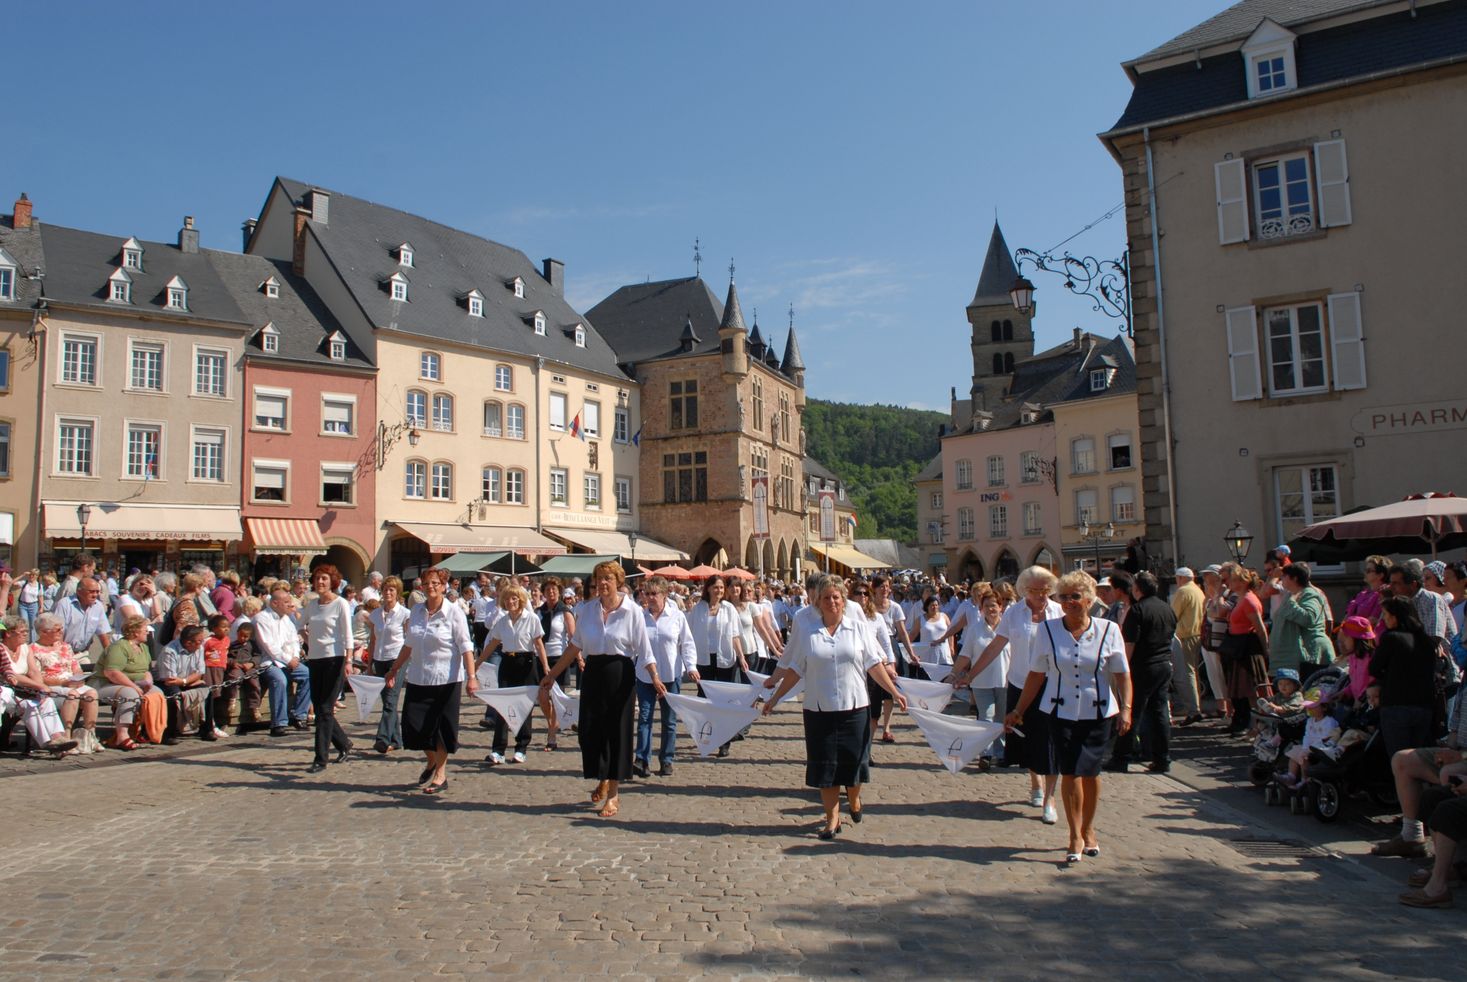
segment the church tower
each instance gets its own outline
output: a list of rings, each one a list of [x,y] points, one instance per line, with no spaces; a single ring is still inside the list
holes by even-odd
[[[1022,314],[1013,305],[1009,292],[1019,274],[997,221],[995,221],[988,249],[973,300],[967,307],[967,318],[970,324],[973,371],[970,393],[973,411],[992,411],[1007,392],[1015,362],[1034,355],[1034,339],[1032,324],[1035,307]]]

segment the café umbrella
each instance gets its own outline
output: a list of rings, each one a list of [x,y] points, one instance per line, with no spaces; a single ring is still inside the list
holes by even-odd
[[[1439,552],[1467,546],[1467,499],[1451,493],[1429,492],[1409,496],[1401,501],[1353,512],[1305,527],[1290,544],[1295,558],[1322,561],[1356,560],[1375,554],[1430,554],[1434,560]]]

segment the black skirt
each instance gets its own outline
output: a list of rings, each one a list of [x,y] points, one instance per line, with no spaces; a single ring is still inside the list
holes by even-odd
[[[1048,775],[1054,773],[1051,757],[1049,716],[1038,707],[1041,699],[1037,698],[1025,713],[1021,726],[1023,737],[1012,731],[1004,736],[1004,766],[1021,766],[1036,774]],[[1008,684],[1006,706],[1017,707],[1022,695],[1022,689]]]
[[[1093,719],[1073,721],[1051,715],[1049,719],[1049,730],[1055,770],[1048,772],[1073,777],[1098,777],[1112,742],[1114,717],[1097,720]]]
[[[805,784],[809,787],[826,788],[866,784],[870,779],[869,752],[871,740],[871,720],[868,706],[851,710],[826,712],[805,710],[803,714],[807,760]]]
[[[587,657],[581,687],[581,707],[578,729],[583,765],[583,776],[589,779],[623,781],[631,778],[633,747],[633,697],[635,690],[635,673],[632,659],[616,655],[592,655]]]
[[[406,683],[401,714],[403,745],[406,749],[427,751],[442,749],[454,754],[459,748],[458,729],[461,698],[461,684],[421,685]]]

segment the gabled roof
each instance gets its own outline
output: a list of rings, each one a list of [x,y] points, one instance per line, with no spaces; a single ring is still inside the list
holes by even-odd
[[[14,300],[0,302],[0,310],[33,307],[42,294],[42,280],[30,278],[38,268],[44,270],[45,262],[39,223],[33,222],[31,228],[17,230],[13,228],[13,216],[0,216],[0,247],[19,265],[14,280]]]
[[[248,319],[213,267],[210,256],[212,249],[186,254],[170,243],[139,242],[144,252],[144,268],[125,270],[133,285],[131,305],[109,303],[108,281],[118,269],[120,237],[38,223],[46,257],[44,296],[54,302],[93,307],[115,313],[119,308],[145,312],[162,319],[201,320],[248,325]],[[165,284],[180,276],[188,285],[188,311],[167,308]]]
[[[1019,274],[998,223],[995,221],[988,248],[973,300],[968,304],[970,308],[1013,304],[1009,293]]]
[[[1136,387],[1135,363],[1129,340],[1123,336],[1106,338],[1083,332],[1077,340],[1073,339],[1016,363],[1009,390],[1002,400],[985,414],[990,421],[986,429],[992,431],[1023,424],[1027,413],[1031,422],[1042,422],[1052,418],[1051,408],[1058,403],[1070,403],[1088,399],[1109,397],[1134,391]],[[1106,367],[1116,372],[1105,391],[1090,392],[1089,371],[1091,367]],[[957,434],[974,431],[966,418],[957,419]]]
[[[1205,21],[1139,57],[1134,62],[1142,62],[1170,55],[1188,53],[1198,49],[1234,41],[1242,41],[1252,34],[1265,17],[1285,27],[1325,17],[1389,3],[1396,0],[1242,0]]]
[[[939,451],[916,475],[913,480],[917,483],[937,480],[941,480],[943,476],[943,457]]]
[[[817,477],[824,481],[830,481],[840,483],[844,483],[837,475],[812,457],[806,456],[803,460],[803,471],[806,478]]]
[[[587,316],[613,348],[619,361],[626,364],[680,354],[680,339],[690,321],[697,340],[690,354],[716,353],[719,349],[718,329],[723,318],[723,305],[700,277],[678,279],[622,286],[586,312]]]
[[[1272,98],[1288,99],[1310,89],[1347,83],[1353,80],[1414,70],[1467,57],[1467,1],[1448,0],[1407,9],[1394,10],[1351,22],[1299,32],[1294,46],[1298,88]],[[1167,45],[1127,65],[1134,78],[1132,95],[1122,115],[1103,138],[1176,120],[1219,113],[1259,102],[1248,98],[1248,82],[1241,47],[1266,16],[1293,30],[1323,14],[1292,18],[1275,8],[1291,6],[1287,0],[1247,0],[1229,10],[1245,12],[1252,19],[1220,40],[1233,45],[1229,50],[1178,63],[1139,71],[1143,62],[1163,60],[1156,55],[1171,50]],[[1326,14],[1382,6],[1382,0],[1360,3],[1335,0]],[[1171,52],[1174,56],[1197,45]]]
[[[308,219],[307,227],[340,274],[347,289],[374,326],[529,357],[617,377],[624,375],[610,346],[598,332],[593,321],[577,312],[547,281],[523,251],[393,208],[284,177],[276,182],[294,204],[301,205],[310,189],[327,190],[331,197],[327,224]],[[411,242],[413,251],[408,303],[395,302],[380,284],[401,269],[393,253],[404,242]],[[516,298],[511,290],[493,291],[484,298],[483,317],[472,317],[459,299],[481,282],[511,283],[516,276],[524,281],[524,298]],[[537,335],[527,321],[537,309],[545,312],[549,328],[544,336]],[[578,321],[586,326],[586,347],[575,345],[571,332]]]
[[[202,249],[211,264],[254,330],[246,345],[246,357],[264,362],[302,362],[371,369],[371,362],[341,328],[336,318],[305,280],[293,274],[290,261],[277,261],[258,256]],[[338,332],[347,338],[347,352],[345,361],[330,360],[324,340]],[[258,340],[258,331],[270,323],[278,334],[278,351],[265,352]],[[279,297],[269,298],[259,286],[272,277],[279,286]]]

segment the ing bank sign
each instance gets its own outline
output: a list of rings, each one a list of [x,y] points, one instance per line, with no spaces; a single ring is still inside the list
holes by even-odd
[[[1467,399],[1446,399],[1362,409],[1352,417],[1351,425],[1355,432],[1365,436],[1387,436],[1461,429],[1467,429]]]

